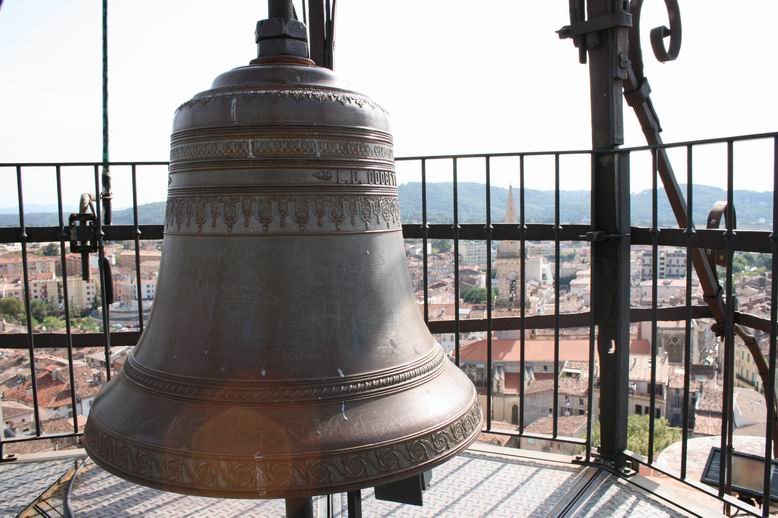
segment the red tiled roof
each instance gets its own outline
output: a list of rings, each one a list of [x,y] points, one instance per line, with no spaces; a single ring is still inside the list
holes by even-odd
[[[560,341],[559,362],[580,362],[588,364],[589,360],[589,340],[584,339],[576,340],[564,340]],[[547,340],[536,339],[525,341],[525,362],[554,362],[554,340]],[[520,362],[520,340],[508,340],[492,339],[492,356],[493,362]],[[463,346],[460,353],[460,360],[475,363],[486,363],[487,340],[483,339]],[[646,347],[648,343],[647,340],[631,340],[631,349],[633,353]]]
[[[554,340],[526,340],[525,345],[525,362],[554,361]],[[494,362],[520,362],[520,342],[516,340],[504,340],[494,339],[492,343],[492,358]],[[589,340],[562,340],[560,344],[559,361],[577,361],[588,362]],[[461,361],[479,362],[484,363],[486,359],[487,342],[485,339],[465,345],[461,348],[460,357]]]
[[[570,437],[574,437],[585,429],[587,416],[585,415],[576,415],[572,416],[558,416],[557,427],[558,435]],[[553,432],[553,419],[549,416],[545,416],[540,418],[528,425],[525,429],[526,433],[549,434]]]
[[[699,435],[712,435],[717,436],[721,434],[721,417],[717,417],[697,414],[695,417],[694,434]]]
[[[553,379],[547,379],[543,380],[536,380],[528,384],[525,388],[525,395],[543,392],[548,391],[552,391],[554,386]]]
[[[633,354],[642,354],[646,355],[651,354],[651,347],[649,341],[645,339],[636,339],[631,341],[630,346],[630,352]]]

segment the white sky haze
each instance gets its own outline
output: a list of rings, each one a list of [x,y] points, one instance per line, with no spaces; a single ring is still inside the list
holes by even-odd
[[[389,111],[393,126],[396,156],[589,148],[588,68],[577,61],[577,51],[569,40],[560,40],[554,32],[569,22],[567,1],[337,0],[335,71],[357,89],[372,97]],[[225,70],[248,63],[256,54],[253,33],[256,21],[265,17],[266,5],[263,0],[208,2],[201,0],[109,0],[110,155],[113,160],[167,160],[171,122],[176,107],[210,85],[211,80]],[[100,0],[5,0],[0,9],[0,162],[89,161],[101,159]],[[643,42],[646,71],[667,142],[778,130],[778,111],[775,22],[778,18],[778,3],[773,0],[682,0],[683,43],[678,61],[660,65],[652,56],[647,34],[652,27],[667,23],[662,0],[644,1]],[[772,148],[766,144],[736,146],[737,189],[772,190]],[[725,165],[721,148],[696,152],[695,182],[722,185]],[[141,202],[164,199],[166,182],[164,168],[143,172]],[[16,206],[15,172],[0,168],[0,207]],[[563,189],[588,188],[588,177],[572,161],[563,170]],[[68,201],[90,187],[88,174],[71,173],[65,183]],[[638,124],[625,104],[626,145],[644,144]],[[26,203],[52,202],[53,188],[31,189],[25,185]],[[512,164],[495,170],[495,184],[517,183]],[[117,206],[129,205],[127,174],[117,181]],[[553,175],[538,173],[528,179],[534,188],[553,188]],[[650,186],[649,176],[639,174],[640,158],[633,165],[633,190]],[[483,176],[480,164],[462,168],[459,179],[477,181]],[[430,181],[449,181],[446,165],[430,169]],[[50,183],[50,171],[24,177],[35,185]],[[419,180],[417,175],[401,175],[399,181]]]

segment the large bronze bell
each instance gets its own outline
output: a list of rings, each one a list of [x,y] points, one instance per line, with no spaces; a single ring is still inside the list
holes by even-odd
[[[223,74],[211,86],[177,109],[172,137],[164,247],[156,300],[149,324],[121,372],[104,387],[90,412],[83,441],[90,458],[109,472],[144,485],[187,494],[249,498],[303,497],[368,487],[410,477],[447,460],[468,446],[480,432],[482,416],[473,385],[447,358],[422,321],[407,274],[394,171],[392,140],[385,111],[368,97],[344,88],[330,70],[313,66],[296,20],[276,17],[260,28],[260,59]]]

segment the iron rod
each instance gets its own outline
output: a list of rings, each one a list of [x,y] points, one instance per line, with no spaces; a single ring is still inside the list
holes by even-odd
[[[692,296],[691,284],[692,280],[692,256],[691,237],[694,233],[693,212],[693,147],[689,145],[686,149],[687,159],[687,199],[688,215],[686,229],[687,240],[686,251],[686,269],[685,276],[686,280],[685,299],[687,311],[687,316],[685,325],[684,348],[684,365],[682,434],[680,478],[685,479],[687,471],[689,427],[690,423],[689,415],[690,409],[691,357],[692,352],[691,346]]]
[[[106,381],[110,381],[111,377],[111,360],[110,321],[108,302],[107,299],[107,288],[106,284],[107,276],[105,270],[104,260],[105,256],[104,249],[104,235],[102,231],[102,224],[100,203],[95,203],[96,211],[96,217],[98,252],[98,265],[100,281],[104,346],[105,359],[106,363]],[[100,183],[99,168],[96,164],[94,167],[94,183],[95,193],[99,198],[100,188]]]
[[[285,514],[286,518],[313,518],[314,514],[313,509],[313,501],[312,497],[299,497],[295,498],[285,498]]]
[[[651,325],[651,346],[650,353],[651,357],[650,372],[650,388],[648,450],[649,463],[653,465],[654,455],[654,440],[656,409],[656,365],[658,360],[657,355],[657,322],[656,317],[658,305],[658,246],[657,239],[659,234],[658,221],[658,159],[656,149],[652,153],[652,235],[653,239],[652,246],[652,302],[651,306],[653,317]]]
[[[63,305],[66,335],[66,340],[68,363],[68,368],[71,386],[70,387],[71,405],[73,413],[73,430],[76,434],[79,430],[76,390],[77,383],[74,371],[73,356],[73,342],[70,316],[68,278],[65,241],[67,237],[67,232],[64,225],[62,192],[61,177],[61,167],[57,166],[55,169],[58,215],[59,223],[61,231],[60,240],[60,257],[62,272],[63,294]]]
[[[555,261],[553,287],[554,285],[554,360],[553,403],[552,436],[556,437],[558,433],[559,403],[559,378],[560,340],[560,296],[559,289],[560,285],[559,281],[560,271],[560,242],[559,238],[560,226],[560,155],[555,153],[554,158],[554,255]]]
[[[142,277],[140,264],[140,249],[141,232],[139,225],[137,194],[136,167],[134,164],[131,168],[132,193],[133,203],[133,219],[135,238],[134,243],[136,278],[136,292],[138,308],[139,329],[142,333],[144,329],[143,299],[142,296]]]
[[[362,507],[361,490],[354,490],[347,493],[348,518],[362,518]]]
[[[492,418],[493,410],[492,406],[493,388],[492,377],[493,379],[492,322],[492,294],[491,271],[491,197],[490,193],[491,185],[491,168],[490,157],[485,157],[486,203],[487,259],[487,272],[486,281],[487,303],[486,307],[487,311],[487,396],[486,415],[487,430],[492,430]],[[457,299],[460,297],[457,292]]]
[[[729,363],[727,376],[729,381],[729,390],[726,394],[725,399],[728,408],[727,415],[726,435],[727,443],[727,452],[725,456],[726,464],[726,492],[731,492],[732,474],[732,462],[734,419],[734,363],[735,355],[734,322],[735,300],[736,295],[733,283],[733,270],[734,250],[729,239],[735,233],[734,210],[734,143],[730,140],[727,144],[727,207],[726,211],[727,261],[726,273],[727,293],[727,316],[725,323],[726,340],[728,343],[727,352]]]
[[[773,469],[773,452],[772,429],[775,413],[775,391],[777,335],[778,331],[778,279],[775,274],[778,270],[778,136],[773,140],[773,215],[771,239],[772,248],[771,267],[771,300],[770,304],[771,326],[769,337],[768,368],[769,372],[768,379],[768,385],[765,390],[767,400],[766,405],[765,442],[762,513],[765,518],[770,515],[771,485]]]
[[[108,0],[102,0],[102,48],[102,162],[103,166],[102,171],[102,192],[98,191],[97,205],[102,203],[104,208],[104,224],[109,225],[112,223],[112,206],[111,175],[109,161],[109,143],[108,88]]]
[[[27,239],[24,212],[23,188],[22,177],[22,167],[17,165],[16,170],[17,189],[20,233],[19,235],[21,247],[23,274],[24,297],[27,333],[27,342],[31,375],[31,386],[33,401],[36,436],[41,436],[41,423],[39,409],[37,382],[37,371],[35,365],[35,346],[33,330],[31,304],[32,296],[30,291],[28,258],[26,237]]]
[[[455,313],[454,317],[455,325],[455,362],[458,367],[460,366],[460,327],[459,304],[460,289],[459,276],[459,232],[458,209],[458,162],[456,158],[453,161],[453,229],[454,235],[453,250],[454,272],[454,301]]]
[[[728,494],[731,481],[730,473],[731,465],[730,437],[729,430],[732,420],[732,396],[734,381],[732,376],[734,369],[734,335],[733,330],[734,306],[732,278],[732,261],[733,257],[732,248],[728,240],[725,252],[727,262],[725,288],[725,311],[723,344],[724,350],[724,362],[720,452],[721,451],[719,478],[719,497]],[[733,151],[731,142],[727,142],[727,196],[728,208],[725,217],[728,236],[732,234],[732,221],[730,214],[732,191],[732,179]]]
[[[593,258],[594,243],[592,241],[589,245],[590,268],[589,269],[590,275],[589,298],[589,324],[588,372],[587,391],[586,448],[586,462],[590,462],[592,457],[592,424],[595,417],[599,420],[599,416],[593,416],[593,407],[594,374],[595,354],[596,331],[595,322],[595,307],[596,301],[594,294],[593,286],[591,282],[595,275],[595,268]],[[595,182],[595,162],[594,155],[590,156],[590,208],[596,207],[596,192],[594,188]],[[590,218],[590,223],[591,233],[596,230],[594,218]]]
[[[558,153],[562,155],[582,155],[594,153],[596,155],[609,154],[609,150],[604,148],[600,149],[557,150],[517,151],[489,153],[443,154],[395,157],[395,161],[416,160],[423,158],[431,159],[480,158],[487,156],[493,158],[527,156],[549,156]],[[677,141],[671,143],[651,144],[618,148],[623,152],[649,151],[653,149],[670,149],[689,146],[689,145],[698,146],[719,144],[726,141],[734,142],[772,138],[778,136],[778,132],[763,132],[765,133],[744,134],[726,137],[717,137],[704,139]]]
[[[428,228],[427,205],[426,172],[426,160],[422,158],[421,163],[422,189],[422,240],[423,248],[422,252],[423,262],[423,299],[424,317],[425,323],[429,323],[429,290],[428,286],[429,280],[428,268],[429,270],[428,257]]]
[[[520,234],[520,348],[520,358],[519,401],[520,405],[519,426],[520,433],[524,433],[525,423],[525,366],[526,324],[526,245],[525,232],[526,228],[525,221],[525,159],[522,154],[519,158],[519,200],[520,222],[519,230]]]

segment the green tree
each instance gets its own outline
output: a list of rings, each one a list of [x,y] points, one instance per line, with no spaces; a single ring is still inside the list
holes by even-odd
[[[59,317],[53,316],[47,316],[41,321],[41,326],[45,327],[48,330],[54,330],[63,329],[65,326],[65,321]]]
[[[450,252],[452,248],[451,242],[447,240],[434,240],[432,243],[432,248],[439,253],[443,253]]]
[[[771,259],[770,255],[766,254],[743,252],[739,252],[734,255],[733,262],[733,271],[735,274],[762,273],[767,269],[771,267]]]
[[[0,298],[0,314],[12,319],[19,319],[23,315],[24,311],[24,307],[23,302],[15,298],[8,297],[4,298]]]
[[[34,319],[40,322],[48,315],[48,309],[47,305],[44,301],[38,300],[32,300],[30,303],[30,307],[31,313]]]
[[[467,290],[462,294],[462,298],[465,302],[473,304],[487,304],[487,292],[486,288],[472,288]],[[496,296],[497,292],[496,288],[492,288],[492,294],[493,298]]]
[[[644,456],[648,456],[649,419],[649,415],[631,415],[628,417],[627,430],[627,448],[632,451],[640,454]],[[679,429],[670,427],[668,421],[664,418],[654,419],[654,451],[655,455],[677,441],[681,440],[681,432]],[[600,446],[600,428],[599,421],[594,423],[592,434],[592,444],[598,447]]]
[[[48,243],[47,245],[42,248],[42,254],[45,256],[55,256],[59,255],[59,247],[57,244],[53,243]]]
[[[72,323],[73,327],[82,331],[95,332],[99,331],[99,325],[94,319],[90,318],[73,318]]]

